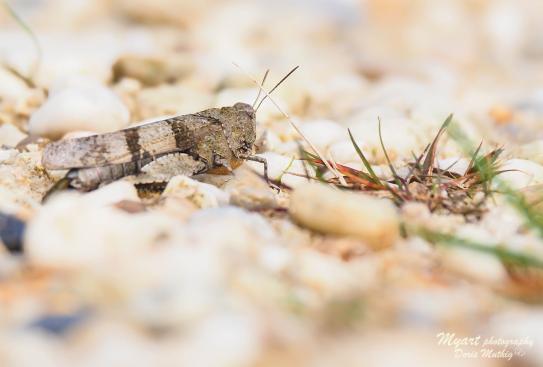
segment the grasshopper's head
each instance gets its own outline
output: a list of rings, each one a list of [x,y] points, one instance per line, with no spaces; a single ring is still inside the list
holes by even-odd
[[[252,155],[253,145],[256,139],[256,125],[255,110],[251,105],[243,103],[237,103],[231,107],[222,108],[221,114],[222,114],[223,127],[229,147],[237,158],[245,158]]]

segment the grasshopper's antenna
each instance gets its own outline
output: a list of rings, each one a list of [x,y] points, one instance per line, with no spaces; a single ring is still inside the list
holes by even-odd
[[[255,110],[255,112],[257,111],[265,100],[267,98],[268,98],[271,93],[281,84],[293,73],[300,67],[298,66],[296,66],[279,81],[263,98],[257,106]],[[262,89],[259,90],[262,91]]]
[[[271,91],[267,92],[262,86],[258,84],[254,78],[245,71],[242,67],[235,63],[232,64],[239,69],[256,85],[257,85],[260,89],[270,100],[282,115],[284,115],[287,120],[291,125],[309,145],[312,149],[319,157],[323,162],[328,169],[342,182],[343,178],[330,164],[324,157],[320,151],[307,138],[293,121],[289,115],[278,105],[270,95]],[[297,66],[282,79],[278,84],[279,84],[291,74],[299,67]]]
[[[262,92],[262,91],[259,87],[258,93],[252,105],[252,106],[254,110],[255,105],[260,97]],[[270,70],[268,68],[265,73],[262,81],[260,85],[263,87],[265,83],[265,82]]]

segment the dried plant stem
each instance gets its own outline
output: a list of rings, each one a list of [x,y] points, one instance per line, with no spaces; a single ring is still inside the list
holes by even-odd
[[[36,60],[32,71],[29,77],[25,77],[17,72],[17,76],[18,75],[28,84],[33,86],[34,84],[33,79],[36,75],[40,67],[42,60],[42,50],[39,41],[37,37],[33,31],[26,23],[15,11],[9,4],[7,1],[4,1],[4,5],[6,9],[10,15],[21,28],[28,34],[31,39],[36,51]],[[14,71],[10,70],[12,72]]]

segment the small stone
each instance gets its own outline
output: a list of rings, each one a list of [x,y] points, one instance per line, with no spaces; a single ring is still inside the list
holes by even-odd
[[[29,263],[39,266],[72,269],[84,269],[88,271],[97,271],[106,270],[112,266],[118,266],[122,259],[128,259],[148,253],[149,247],[166,242],[179,226],[179,222],[164,214],[148,211],[140,213],[130,214],[114,206],[123,195],[103,192],[96,196],[92,196],[95,192],[84,195],[72,192],[63,192],[54,197],[34,215],[28,224],[24,239],[24,249]]]
[[[502,105],[495,105],[490,108],[489,112],[489,116],[493,119],[496,124],[503,125],[512,122],[514,116],[512,111],[509,107]]]
[[[165,198],[162,202],[160,206],[155,208],[160,212],[165,214],[182,222],[186,221],[195,211],[199,209],[196,205],[187,198],[177,197],[170,197]]]
[[[119,180],[103,186],[99,189],[82,196],[82,200],[93,204],[97,206],[104,206],[117,204],[118,202],[125,201],[140,202],[136,189],[133,184],[123,180]]]
[[[390,159],[393,161],[401,157],[410,157],[412,152],[422,151],[426,143],[420,144],[417,134],[417,126],[413,124],[410,120],[402,118],[383,118],[381,121],[381,134],[385,147]],[[354,138],[358,145],[363,145],[369,153],[368,159],[375,161],[375,163],[386,164],[386,159],[380,141],[377,116],[371,119],[354,116],[348,123]]]
[[[13,163],[14,159],[15,159],[19,152],[15,149],[9,149],[5,150],[0,150],[0,163],[5,164],[9,164]]]
[[[391,202],[369,196],[365,194],[358,194],[337,190],[321,184],[307,184],[296,189],[292,194],[289,208],[289,212],[297,222],[311,229],[328,234],[352,236],[363,240],[374,249],[380,249],[389,247],[397,240],[399,233],[399,218],[396,210]]]
[[[499,284],[507,280],[507,273],[500,260],[494,256],[474,251],[470,249],[452,248],[441,248],[439,252],[441,253],[444,267],[451,271],[461,274],[467,278],[481,282],[492,284]]]
[[[29,326],[31,328],[36,328],[45,331],[54,335],[62,336],[83,322],[89,316],[87,312],[82,310],[77,312],[69,314],[52,314],[44,315],[37,319],[32,322]]]
[[[504,181],[514,189],[520,189],[530,185],[534,185],[543,183],[543,166],[530,160],[520,159],[511,159],[500,166],[500,170],[508,170],[495,178]]]
[[[194,65],[185,58],[171,56],[162,58],[134,55],[126,55],[119,58],[113,65],[113,77],[114,83],[124,78],[129,78],[138,80],[145,85],[153,86],[165,83],[170,83],[185,76],[194,70]]]
[[[449,247],[441,247],[439,250],[443,257],[443,263],[448,269],[478,281],[494,284],[499,284],[507,279],[507,273],[500,259],[494,255],[473,251],[472,249]],[[461,238],[469,239],[485,245],[491,246],[496,241],[492,235],[480,227],[470,224],[466,224],[458,229],[455,233]]]
[[[211,107],[212,98],[209,94],[203,93],[181,85],[161,85],[156,87],[143,89],[138,95],[136,103],[139,114],[143,119],[152,118],[156,119],[157,116],[187,114],[194,113]]]
[[[517,150],[517,155],[519,158],[528,159],[532,161],[536,162],[543,165],[543,138],[520,146]]]
[[[351,141],[343,140],[334,143],[329,147],[329,151],[334,160],[341,164],[344,164],[348,162],[352,162],[359,161],[360,159]],[[359,141],[357,143],[363,152],[366,157],[369,157],[368,150],[364,146],[363,142]]]
[[[469,161],[467,159],[456,157],[449,157],[451,158],[439,159],[437,161],[437,166],[442,169],[447,169],[452,172],[462,175],[465,173],[469,165]]]
[[[25,99],[29,93],[29,89],[22,80],[18,78],[6,69],[0,66],[0,99],[7,100],[15,101]]]
[[[232,250],[232,254],[247,256],[251,256],[258,253],[263,246],[278,243],[277,233],[273,227],[268,223],[264,217],[257,213],[251,213],[243,209],[231,206],[216,208],[208,208],[195,212],[187,223],[187,230],[192,239],[199,242],[201,246],[210,246],[216,249],[222,248]]]
[[[0,146],[14,147],[27,136],[23,133],[12,124],[4,124],[0,126]]]
[[[539,184],[537,185],[533,185],[523,188],[520,192],[525,199],[528,204],[531,205],[540,210],[543,208],[543,184]]]
[[[0,244],[4,244],[7,250],[13,253],[18,253],[22,252],[23,248],[23,237],[26,226],[25,222],[11,215],[0,213]]]
[[[31,135],[46,137],[52,139],[58,139],[68,132],[77,131],[91,131],[97,133],[103,133],[118,130],[127,126],[129,122],[129,111],[116,94],[96,81],[87,80],[83,81],[68,81],[65,85],[52,89],[51,94],[44,104],[32,114],[29,123],[29,131]]]
[[[336,142],[346,138],[348,136],[347,129],[332,121],[326,120],[317,120],[304,123],[299,127],[305,137],[318,148],[324,149]]]
[[[200,182],[183,175],[172,177],[162,195],[166,197],[173,196],[171,197],[186,198],[195,204],[198,208],[207,208],[227,205],[229,201],[229,195],[225,192],[212,185]]]
[[[234,178],[227,183],[224,188],[226,192],[230,194],[230,204],[252,210],[259,209],[272,208],[277,205],[274,192],[270,189],[266,182],[252,171],[246,167],[241,167],[234,172]]]
[[[65,134],[62,138],[65,139],[73,139],[85,137],[93,135],[95,135],[95,133],[94,132],[86,131],[73,131]]]

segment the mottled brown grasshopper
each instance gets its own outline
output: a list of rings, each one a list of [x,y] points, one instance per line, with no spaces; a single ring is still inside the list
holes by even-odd
[[[267,180],[267,161],[263,158],[252,154],[256,137],[256,112],[266,97],[297,69],[296,67],[277,83],[275,87],[265,95],[256,108],[254,107],[260,96],[260,91],[253,105],[238,103],[230,107],[212,108],[196,113],[174,117],[114,132],[58,141],[46,145],[41,162],[45,168],[53,170],[70,169],[65,178],[53,186],[53,191],[63,188],[71,187],[84,191],[93,190],[101,184],[110,182],[126,176],[139,174],[145,166],[162,157],[173,154],[181,154],[192,161],[189,172],[180,172],[186,174],[194,174],[213,171],[220,168],[230,171],[238,166],[245,160],[257,161],[264,165],[264,174]],[[268,73],[266,72],[262,85]]]

